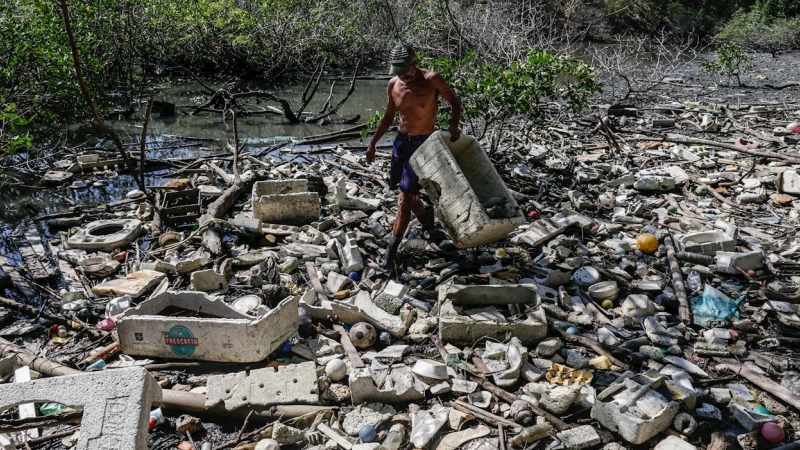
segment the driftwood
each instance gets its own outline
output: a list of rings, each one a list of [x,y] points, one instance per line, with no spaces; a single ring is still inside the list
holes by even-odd
[[[225,89],[220,89],[204,104],[196,107],[192,114],[195,114],[201,111],[205,111],[225,113],[236,105],[237,100],[252,98],[274,101],[278,103],[281,107],[281,111],[287,121],[294,124],[300,122],[297,116],[292,110],[288,101],[269,93],[260,91],[250,91],[238,93],[232,93]],[[248,112],[240,111],[240,115],[246,115]],[[212,106],[217,106],[217,108],[212,108]]]
[[[209,205],[205,213],[197,220],[201,227],[213,219],[218,219],[224,216],[227,211],[234,205],[241,194],[250,190],[253,184],[262,174],[256,171],[247,171],[242,175],[240,180],[236,180],[220,197]],[[210,250],[213,254],[218,255],[222,253],[222,247],[221,238],[217,230],[209,227],[203,232],[202,239],[203,245]]]
[[[667,252],[667,257],[669,262],[673,287],[674,291],[679,303],[679,313],[681,320],[684,324],[692,324],[692,317],[681,270],[675,254],[675,249],[671,237],[665,237],[664,242]]]
[[[479,384],[484,389],[488,391],[507,402],[511,405],[514,401],[521,400],[519,397],[491,383],[482,377],[472,376],[471,379]],[[529,404],[530,408],[538,415],[543,417],[555,427],[559,430],[566,430],[572,428],[571,426],[552,414],[532,404]]]
[[[691,145],[704,145],[721,148],[747,154],[752,156],[782,160],[788,163],[795,164],[800,164],[800,154],[796,156],[781,154],[761,149],[749,149],[731,144],[722,143],[710,140],[695,138],[690,138],[685,136],[673,134],[667,134],[667,136],[659,139],[663,141]],[[660,140],[656,138],[647,140]]]
[[[723,358],[715,357],[714,361],[727,365],[731,370],[773,396],[777,398],[796,409],[800,409],[800,398],[791,391],[783,386],[743,365],[736,360],[729,358]]]
[[[74,38],[69,11],[66,0],[61,0],[60,5],[65,24],[65,29],[67,34],[69,45],[71,49],[74,67],[81,94],[92,112],[94,119],[92,125],[109,136],[113,141],[126,165],[132,174],[136,174],[135,167],[133,162],[125,150],[122,142],[118,134],[109,126],[104,122],[100,113],[92,99],[84,79],[82,69],[80,63],[80,56]],[[144,184],[141,178],[134,176],[134,179],[142,192],[146,192]],[[144,171],[144,166],[139,169]]]

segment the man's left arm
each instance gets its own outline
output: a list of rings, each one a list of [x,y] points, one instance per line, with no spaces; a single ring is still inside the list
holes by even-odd
[[[432,78],[432,83],[437,89],[439,93],[451,106],[451,118],[448,130],[451,135],[451,140],[454,141],[459,138],[461,133],[459,125],[462,109],[459,97],[456,95],[442,76],[437,73]]]

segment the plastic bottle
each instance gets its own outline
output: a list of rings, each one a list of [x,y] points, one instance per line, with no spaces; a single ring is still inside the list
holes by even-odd
[[[544,438],[552,431],[552,426],[547,422],[526,428],[525,428],[519,433],[517,435],[510,439],[509,443],[513,447],[528,443],[535,442]]]
[[[698,289],[702,285],[702,281],[701,277],[697,271],[692,270],[687,277],[687,286],[693,291]]]
[[[433,304],[414,298],[408,294],[404,294],[403,299],[404,302],[414,307],[422,309],[426,311],[426,312],[430,312],[433,308]]]
[[[85,370],[86,372],[97,371],[102,370],[105,366],[106,364],[104,360],[100,359],[100,360],[96,361],[88,366],[87,366]]]
[[[676,258],[680,261],[684,261],[707,266],[713,264],[714,258],[711,256],[699,253],[689,252],[685,252],[681,251],[676,253]]]
[[[69,407],[65,405],[59,403],[51,402],[42,404],[38,409],[42,416],[47,416],[60,413],[65,411],[69,409]]]
[[[386,437],[380,446],[378,450],[397,450],[401,445],[405,435],[405,427],[401,424],[394,424],[390,429]]]
[[[132,299],[130,295],[124,295],[110,300],[106,306],[106,318],[110,318],[116,316],[120,314],[131,307]]]
[[[150,415],[149,424],[149,431],[153,431],[157,426],[164,423],[165,421],[161,408],[156,409],[151,411]]]

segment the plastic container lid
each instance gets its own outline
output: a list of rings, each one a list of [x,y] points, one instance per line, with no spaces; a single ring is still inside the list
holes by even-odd
[[[596,268],[589,266],[585,267],[582,267],[576,270],[573,274],[572,279],[582,288],[586,288],[599,282],[601,278],[599,271]]]

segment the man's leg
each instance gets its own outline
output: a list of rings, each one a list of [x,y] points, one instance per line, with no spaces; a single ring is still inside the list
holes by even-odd
[[[412,211],[419,210],[420,205],[424,209],[417,195],[407,194],[401,191],[398,198],[397,205],[397,211],[385,256],[381,266],[383,270],[391,270],[395,261],[398,249],[410,221]]]

